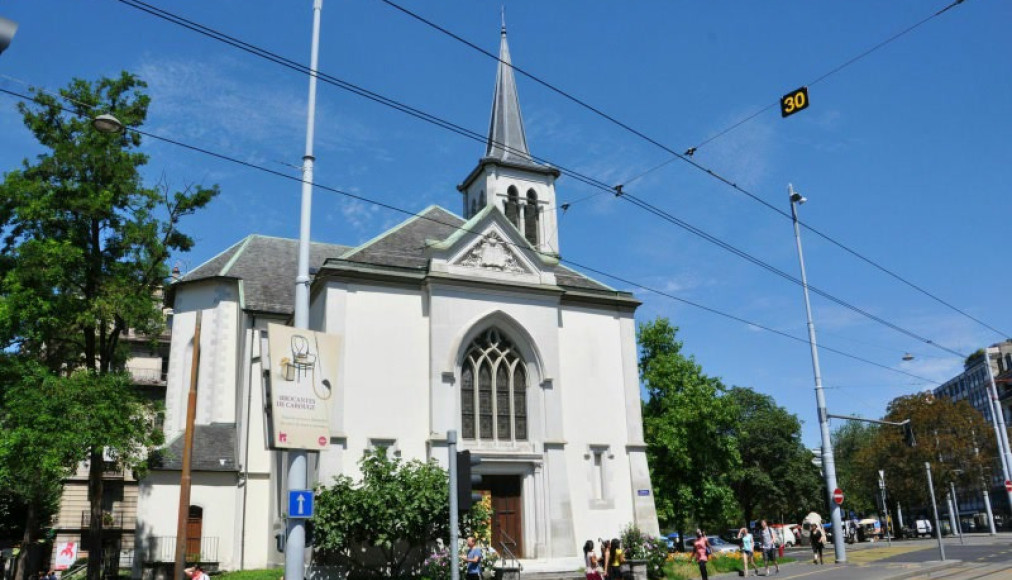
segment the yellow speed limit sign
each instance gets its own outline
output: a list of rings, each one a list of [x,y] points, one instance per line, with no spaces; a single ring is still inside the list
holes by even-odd
[[[780,100],[781,116],[785,118],[791,115],[807,108],[809,104],[808,92],[807,87],[801,87],[783,96]]]

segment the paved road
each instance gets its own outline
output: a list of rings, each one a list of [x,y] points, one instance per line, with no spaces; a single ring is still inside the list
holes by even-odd
[[[776,578],[804,578],[808,580],[897,580],[901,579],[974,580],[1012,580],[1012,534],[1002,534],[997,537],[983,536],[966,536],[964,545],[956,538],[945,538],[946,562],[940,562],[936,539],[898,541],[889,546],[883,543],[848,545],[848,564],[838,566],[831,563],[832,547],[827,552],[827,565],[819,566],[810,563],[810,551],[806,549],[793,550],[789,553],[800,562],[782,566],[780,574]],[[721,575],[721,579],[737,577],[736,575]]]

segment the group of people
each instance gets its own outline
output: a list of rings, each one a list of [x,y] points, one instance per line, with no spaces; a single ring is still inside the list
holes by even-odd
[[[742,527],[739,531],[737,536],[742,542],[741,550],[745,576],[749,576],[749,566],[751,562],[754,575],[759,576],[758,567],[755,557],[757,550],[762,557],[765,569],[764,574],[770,576],[770,564],[774,566],[776,575],[780,572],[778,560],[779,550],[779,541],[774,531],[765,520],[761,520],[759,528],[756,533],[760,536],[756,539],[747,527]],[[703,579],[707,578],[704,572]]]
[[[587,540],[584,545],[585,571],[587,580],[618,580],[626,578],[629,574],[627,567],[622,567],[627,562],[618,538],[610,540],[599,539],[600,552],[595,552],[595,544],[593,540]]]

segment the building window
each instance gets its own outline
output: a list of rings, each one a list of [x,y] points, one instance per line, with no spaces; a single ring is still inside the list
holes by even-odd
[[[509,186],[507,194],[507,200],[505,203],[505,215],[510,222],[518,229],[520,228],[519,215],[519,197],[517,188],[514,186]]]
[[[473,340],[462,362],[461,377],[461,431],[463,439],[473,439],[511,441],[522,441],[527,439],[526,389],[527,385],[525,364],[513,344],[497,328],[490,328]]]
[[[401,453],[396,443],[396,439],[380,438],[369,438],[369,450],[382,450],[388,458],[400,457]]]
[[[586,456],[590,461],[591,494],[592,506],[601,507],[605,505],[602,503],[608,500],[610,493],[608,486],[608,470],[607,466],[608,460],[611,456],[607,445],[590,445],[589,452]]]
[[[538,199],[535,191],[532,189],[527,191],[527,202],[524,208],[524,213],[525,237],[533,246],[538,246],[539,214]]]

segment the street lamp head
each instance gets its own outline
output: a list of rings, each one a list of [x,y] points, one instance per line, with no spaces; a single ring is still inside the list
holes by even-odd
[[[0,53],[3,53],[9,46],[15,34],[18,27],[17,23],[6,18],[0,17]]]
[[[799,193],[795,192],[790,195],[790,200],[792,203],[803,204],[808,200]]]
[[[92,124],[93,128],[100,132],[110,134],[123,132],[124,126],[121,121],[112,115],[108,114],[103,114],[96,117],[92,120]]]

